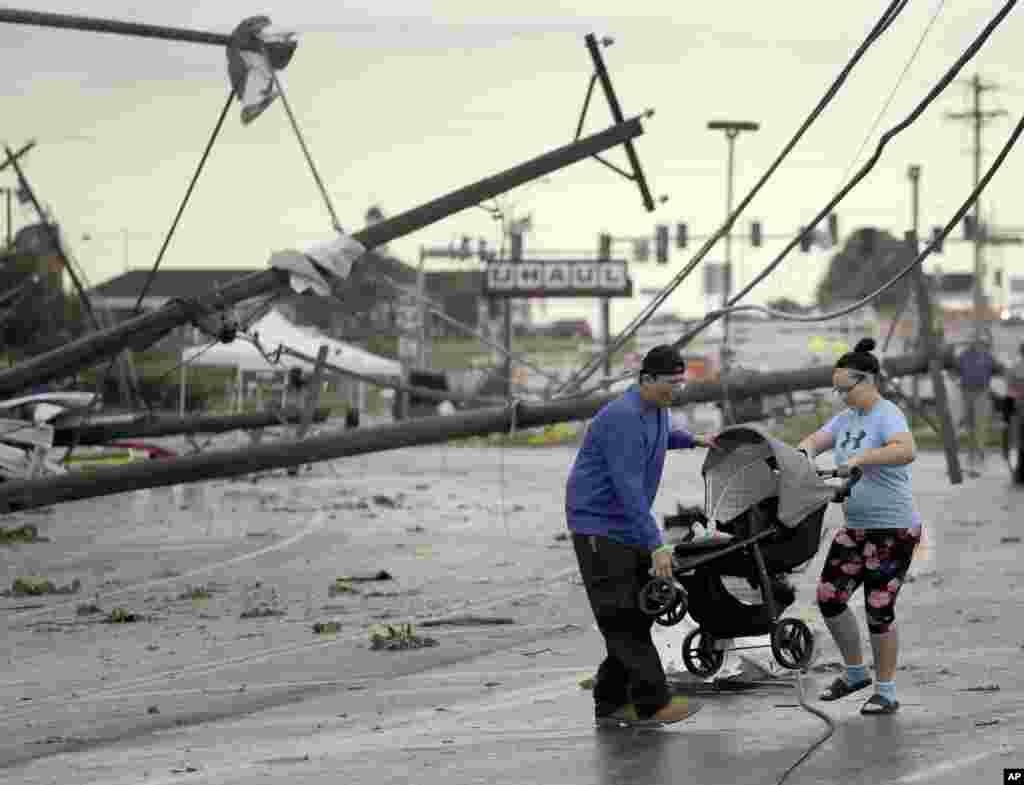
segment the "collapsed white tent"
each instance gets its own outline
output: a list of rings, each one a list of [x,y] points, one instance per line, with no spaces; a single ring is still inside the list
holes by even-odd
[[[402,376],[402,365],[397,361],[377,355],[353,345],[330,337],[313,328],[297,326],[274,308],[248,330],[268,355],[273,355],[279,346],[284,346],[315,358],[323,345],[328,346],[327,363],[363,375],[398,378]],[[254,344],[242,338],[227,344],[218,343],[210,347],[192,347],[185,350],[183,358],[183,386],[185,376],[184,369],[190,366],[229,367],[237,369],[236,409],[240,408],[243,379],[245,372],[283,372],[296,367],[308,372],[313,369],[310,363],[282,354],[277,364],[270,363]],[[347,398],[360,409],[366,409],[366,383],[355,379],[343,379],[342,386]]]

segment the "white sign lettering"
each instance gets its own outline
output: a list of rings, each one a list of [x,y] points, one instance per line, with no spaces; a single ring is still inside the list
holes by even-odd
[[[522,296],[628,296],[633,292],[626,262],[618,260],[604,262],[551,260],[553,261],[495,262],[488,263],[485,278],[485,292],[495,295],[516,296],[522,292]]]

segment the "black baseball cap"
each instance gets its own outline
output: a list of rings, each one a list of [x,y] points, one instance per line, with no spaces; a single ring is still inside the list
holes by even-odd
[[[651,349],[644,357],[641,368],[642,373],[652,375],[665,375],[686,373],[686,362],[679,349],[670,345],[660,345]]]

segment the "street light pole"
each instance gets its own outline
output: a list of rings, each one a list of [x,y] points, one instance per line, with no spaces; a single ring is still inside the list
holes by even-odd
[[[742,121],[712,121],[707,124],[708,130],[721,130],[725,132],[728,145],[726,213],[728,222],[725,237],[725,253],[722,307],[726,306],[731,297],[732,271],[732,223],[730,219],[733,212],[734,158],[735,139],[743,131],[758,131],[759,123]],[[729,347],[730,339],[730,320],[727,313],[723,318],[723,339],[721,353],[721,364],[723,373],[728,370],[731,351]]]
[[[12,189],[6,187],[1,189],[4,193],[6,202],[6,240],[5,249],[10,250],[12,243],[12,204],[11,200],[12,194]]]
[[[426,366],[426,324],[427,314],[425,292],[425,279],[424,264],[427,257],[426,249],[420,245],[417,281],[418,307],[419,314],[418,323],[417,352],[417,367],[423,370]]]
[[[920,238],[919,229],[920,219],[919,198],[921,167],[915,164],[908,166],[908,175],[911,185],[911,217],[913,241],[910,245],[911,249],[917,247]],[[924,331],[930,329],[931,323],[921,323],[921,315],[925,313],[924,309],[918,308],[918,326],[914,349],[917,352],[924,344]],[[914,405],[914,411],[920,411],[920,392],[919,377],[915,374],[912,378],[912,389],[911,394]],[[916,299],[915,289],[925,285],[923,269],[919,264],[914,274],[915,280],[919,275],[922,280],[916,288],[912,284],[910,297]]]

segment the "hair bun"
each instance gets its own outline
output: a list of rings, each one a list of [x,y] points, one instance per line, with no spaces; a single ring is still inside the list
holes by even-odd
[[[859,341],[854,348],[854,351],[858,353],[870,353],[876,348],[876,341],[872,338],[864,338]]]

